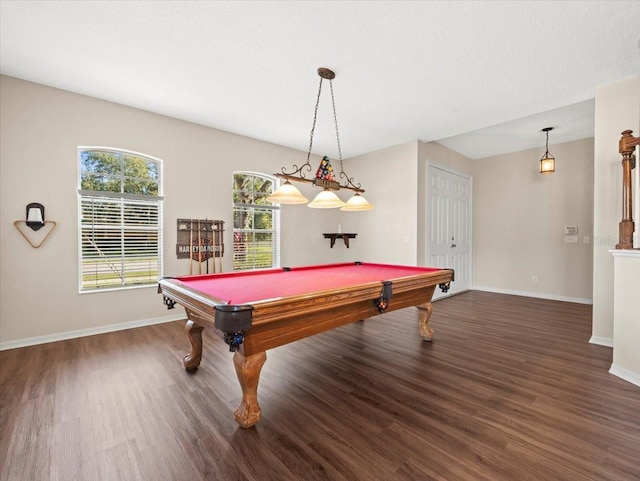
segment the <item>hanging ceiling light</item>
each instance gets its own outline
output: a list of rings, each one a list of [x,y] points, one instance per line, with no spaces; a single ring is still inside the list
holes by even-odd
[[[336,74],[328,68],[319,68],[317,72],[320,77],[320,81],[310,137],[309,147],[306,161],[302,166],[293,165],[293,172],[287,172],[284,167],[275,175],[286,180],[273,194],[267,197],[266,201],[283,204],[301,204],[309,201],[289,181],[310,183],[323,189],[308,206],[312,208],[339,208],[346,211],[353,211],[370,210],[374,208],[360,194],[364,192],[360,184],[356,185],[354,179],[344,172],[332,82]],[[330,160],[326,155],[322,158],[314,179],[306,178],[304,171],[311,171],[310,159],[319,103],[321,94],[322,83],[324,79],[329,80],[338,149],[340,166],[339,178],[345,179],[343,184],[337,181]],[[356,193],[346,204],[333,192],[341,189],[347,189]]]
[[[555,159],[549,152],[548,143],[549,131],[554,129],[552,127],[548,127],[543,129],[540,131],[546,132],[546,151],[544,155],[540,161],[540,173],[546,174],[555,172]]]
[[[300,191],[287,180],[284,184],[283,184],[274,192],[268,197],[267,196],[267,201],[275,203],[286,204],[304,204],[308,202],[308,199],[302,195]]]
[[[325,189],[317,195],[312,202],[308,204],[308,207],[315,208],[334,208],[341,207],[345,206],[345,202],[342,201],[335,193],[328,189]]]
[[[346,211],[361,211],[372,210],[373,206],[363,197],[356,191],[356,194],[350,198],[344,206],[339,210]]]

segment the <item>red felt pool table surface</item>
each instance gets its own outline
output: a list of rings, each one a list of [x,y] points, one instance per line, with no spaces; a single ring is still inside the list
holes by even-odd
[[[355,285],[360,285],[398,279],[439,271],[442,269],[423,267],[401,266],[370,263],[342,263],[285,269],[281,268],[179,277],[174,278],[191,289],[229,304],[249,304],[254,302],[343,288]]]

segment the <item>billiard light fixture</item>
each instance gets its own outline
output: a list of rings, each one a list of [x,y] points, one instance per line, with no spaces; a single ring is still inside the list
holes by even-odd
[[[285,179],[284,183],[265,200],[270,202],[282,204],[305,204],[309,200],[289,181],[308,183],[312,184],[323,189],[307,206],[311,208],[339,208],[344,211],[361,211],[374,209],[372,205],[360,194],[366,191],[344,172],[332,82],[336,74],[328,68],[320,68],[316,71],[320,77],[320,81],[314,113],[309,145],[306,162],[299,167],[293,164],[293,172],[287,172],[284,167],[274,176]],[[321,95],[322,83],[324,79],[329,80],[340,166],[339,178],[344,179],[344,184],[337,181],[329,158],[324,155],[313,179],[305,177],[304,171],[311,171],[310,159],[317,116],[318,107]],[[347,189],[356,193],[345,203],[332,191]]]
[[[549,131],[553,130],[554,127],[547,127],[540,130],[546,133],[546,150],[543,156],[540,161],[540,173],[544,174],[553,173],[555,172],[555,159],[549,152],[548,143]]]

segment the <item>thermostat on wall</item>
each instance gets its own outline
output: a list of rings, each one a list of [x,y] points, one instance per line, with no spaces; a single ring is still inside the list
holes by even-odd
[[[578,227],[576,226],[565,226],[565,227],[564,231],[565,235],[576,235],[578,232]]]

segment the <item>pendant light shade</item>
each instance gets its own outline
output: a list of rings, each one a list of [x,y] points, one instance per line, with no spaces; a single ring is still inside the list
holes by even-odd
[[[345,204],[336,194],[329,190],[325,189],[316,196],[313,201],[308,204],[308,207],[313,208],[335,208],[344,206]]]
[[[547,153],[540,161],[540,173],[551,173],[555,172],[555,158],[549,154]]]
[[[284,184],[283,184],[274,192],[266,198],[267,201],[280,204],[304,204],[308,202],[308,199],[302,195],[300,191],[287,180]]]
[[[342,211],[361,211],[372,210],[373,206],[363,197],[358,193],[350,198],[344,206],[339,209]]]

